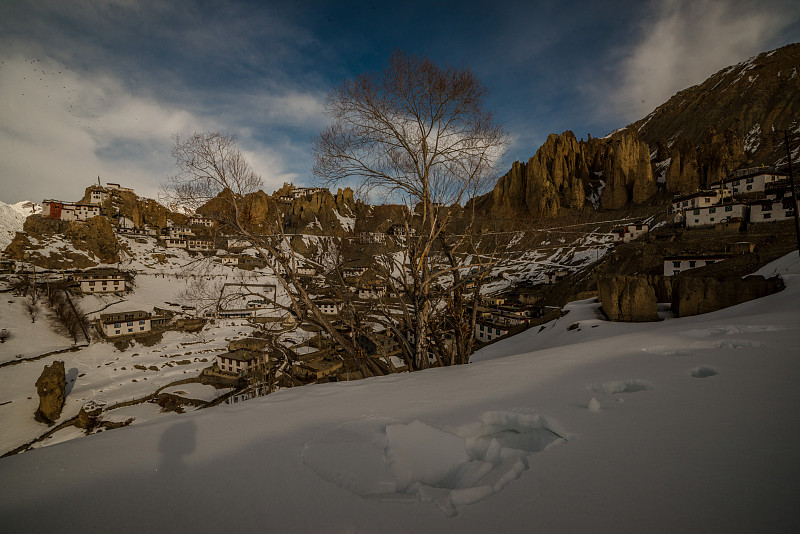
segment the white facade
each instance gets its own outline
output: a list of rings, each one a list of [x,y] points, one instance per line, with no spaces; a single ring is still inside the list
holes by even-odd
[[[361,232],[358,236],[358,242],[364,244],[368,244],[381,243],[385,242],[386,234],[378,232]]]
[[[166,237],[163,241],[164,246],[168,248],[186,248],[186,240],[182,238],[178,238]]]
[[[316,269],[312,267],[309,267],[305,266],[303,267],[299,267],[296,269],[296,273],[301,276],[312,276],[316,275]]]
[[[220,260],[221,264],[225,265],[236,266],[238,265],[239,257],[234,255],[225,255],[220,257]]]
[[[744,219],[746,215],[746,205],[741,203],[729,204],[704,207],[685,211],[685,223],[687,228],[706,226],[711,226],[723,222],[727,222],[733,218],[740,218]]]
[[[717,204],[721,201],[722,197],[719,190],[713,190],[711,191],[704,191],[687,195],[685,195],[675,198],[671,204],[672,212],[678,212],[690,209],[693,209],[705,207]]]
[[[728,179],[723,182],[723,186],[731,195],[736,196],[750,193],[763,192],[767,184],[773,183],[785,179],[785,176],[768,172],[761,172],[750,176],[736,177]]]
[[[145,333],[151,330],[151,318],[149,314],[142,315],[144,316],[130,317],[126,318],[122,317],[113,318],[109,320],[103,320],[104,315],[101,315],[101,323],[103,332],[106,337],[113,338],[142,333]]]
[[[86,294],[95,293],[100,293],[121,292],[127,290],[126,280],[121,277],[105,277],[105,278],[86,280],[81,280],[80,285],[81,291]]]
[[[105,201],[108,195],[106,192],[100,189],[94,189],[90,191],[90,203],[96,204],[100,204]]]
[[[171,226],[173,227],[168,227],[168,236],[174,238],[184,237],[188,236],[192,236],[194,235],[191,228],[187,227],[175,226]]]
[[[495,339],[507,334],[509,330],[505,325],[498,325],[492,322],[482,321],[480,322],[476,322],[475,327],[475,337],[478,341],[485,342]]]
[[[113,183],[107,183],[106,186],[107,189],[112,189],[114,190],[133,193],[135,191],[131,188],[123,187],[119,184]]]
[[[322,314],[329,315],[338,315],[339,311],[339,304],[334,301],[316,301],[315,304],[320,310]]]
[[[794,218],[794,211],[789,198],[785,202],[782,200],[755,202],[750,204],[750,213],[749,222],[754,223],[775,222]]]
[[[212,227],[215,225],[215,221],[209,218],[201,217],[191,217],[189,223],[191,226],[195,226]]]
[[[679,257],[664,257],[664,276],[672,276],[687,270],[702,267],[727,259],[726,256],[683,256]]]
[[[649,229],[649,225],[640,223],[638,224],[629,224],[613,232],[613,238],[614,242],[619,242],[628,243],[648,233]]]
[[[186,240],[186,247],[189,251],[206,252],[211,252],[215,251],[215,249],[213,241],[202,239],[192,239],[190,238]]]

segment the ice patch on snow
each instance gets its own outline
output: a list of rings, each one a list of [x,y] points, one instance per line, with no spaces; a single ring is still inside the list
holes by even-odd
[[[320,477],[361,497],[385,501],[418,501],[435,503],[446,515],[456,515],[458,507],[476,503],[498,492],[528,469],[528,456],[565,441],[561,433],[543,416],[501,412],[487,412],[480,416],[479,421],[452,432],[441,430],[418,420],[407,423],[391,423],[384,419],[364,420],[342,425],[306,444],[302,454],[304,463]]]

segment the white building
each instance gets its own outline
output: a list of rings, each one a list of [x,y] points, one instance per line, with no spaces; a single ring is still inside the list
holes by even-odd
[[[90,198],[89,202],[93,204],[101,204],[107,199],[108,195],[102,187],[96,187],[90,190]]]
[[[507,334],[509,330],[508,326],[497,324],[495,322],[486,320],[476,321],[475,328],[475,337],[478,341],[483,342],[491,341]]]
[[[751,174],[729,178],[723,181],[723,186],[726,191],[734,197],[751,193],[764,192],[767,185],[772,183],[781,181],[786,179],[786,175],[765,170],[761,170]]]
[[[190,226],[201,226],[210,228],[215,225],[215,221],[212,219],[200,216],[191,217],[189,222]]]
[[[166,237],[163,241],[164,246],[168,248],[186,248],[187,244],[186,240],[182,238],[178,238]]]
[[[790,197],[778,200],[767,200],[757,201],[749,203],[749,222],[754,223],[775,222],[794,218],[794,207]]]
[[[195,235],[190,227],[176,226],[171,226],[166,228],[166,235],[172,238],[180,238]]]
[[[336,301],[327,299],[321,300],[315,300],[314,303],[320,310],[322,314],[329,315],[338,315],[340,310],[340,306]]]
[[[68,221],[84,221],[92,217],[100,215],[100,206],[91,204],[81,204],[71,203],[55,200],[44,200],[42,215],[44,217]]]
[[[684,271],[691,269],[703,267],[727,259],[729,256],[721,255],[709,255],[705,256],[697,255],[686,255],[682,256],[664,257],[664,276],[672,276]]]
[[[742,203],[733,203],[729,204],[722,204],[714,206],[703,207],[685,211],[685,224],[687,228],[707,226],[712,226],[719,223],[728,222],[733,218],[745,219],[747,214],[747,206]]]
[[[100,269],[77,273],[72,276],[73,280],[79,283],[81,291],[85,294],[100,293],[122,292],[127,290],[127,283],[122,273],[114,269]]]
[[[239,256],[235,255],[223,255],[219,256],[219,260],[222,265],[237,266],[239,261]]]
[[[266,363],[267,357],[264,352],[244,349],[237,349],[217,356],[216,361],[217,367],[221,370],[243,376],[259,368],[261,365]]]
[[[381,243],[385,242],[386,234],[379,232],[361,232],[358,236],[358,242],[362,244],[370,244]]]
[[[128,192],[132,193],[135,191],[131,188],[123,187],[119,184],[113,183],[107,183],[105,188],[122,192]]]
[[[215,250],[214,241],[206,239],[190,238],[186,238],[186,246],[187,250],[191,251],[202,252],[214,252]]]
[[[126,312],[105,314],[100,315],[100,323],[103,334],[107,337],[111,338],[147,332],[151,330],[151,315],[143,311],[130,311]]]
[[[679,196],[674,198],[671,205],[671,212],[678,213],[687,210],[711,206],[720,203],[724,196],[718,188],[713,190],[699,191],[689,194]]]
[[[613,240],[616,243],[620,242],[624,243],[628,243],[648,233],[650,225],[642,223],[637,223],[635,224],[629,224],[619,228],[612,230]]]

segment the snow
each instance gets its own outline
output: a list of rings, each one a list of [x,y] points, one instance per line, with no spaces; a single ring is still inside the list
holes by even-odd
[[[794,445],[800,437],[794,415],[800,402],[800,353],[797,300],[800,296],[800,264],[796,252],[760,270],[782,274],[788,286],[784,292],[709,314],[645,324],[609,323],[601,319],[593,300],[571,303],[568,316],[482,349],[470,365],[349,382],[290,389],[242,403],[173,415],[0,459],[0,478],[9,490],[0,501],[3,532],[115,530],[122,532],[168,531],[391,532],[792,532],[800,519],[795,500],[800,488],[800,469]]]
[[[6,204],[0,200],[0,249],[4,248],[10,244],[17,232],[22,231],[24,222],[27,217],[32,214],[41,212],[42,207],[29,201],[24,201],[13,204]]]

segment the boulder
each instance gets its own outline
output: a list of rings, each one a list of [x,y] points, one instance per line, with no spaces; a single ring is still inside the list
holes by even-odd
[[[604,312],[610,321],[632,322],[658,321],[656,292],[645,277],[620,275],[610,275],[597,278],[598,291]]]
[[[743,278],[735,275],[714,277],[696,277],[688,276],[678,277],[672,286],[672,310],[677,317],[682,317],[706,313],[724,308],[769,295],[784,289],[785,285],[782,279],[778,276],[766,279],[762,276],[750,276]]]
[[[35,383],[39,397],[39,406],[35,413],[35,420],[52,426],[60,416],[64,404],[66,392],[66,379],[64,362],[56,360],[49,366],[45,366],[42,373]]]

